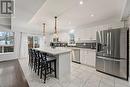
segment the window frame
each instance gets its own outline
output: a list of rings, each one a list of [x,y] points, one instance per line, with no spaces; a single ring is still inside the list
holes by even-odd
[[[5,52],[5,48],[3,47],[9,46],[7,44],[1,45],[0,43],[0,48],[1,46],[3,50],[2,51],[1,53],[0,51],[0,55],[9,54],[13,54],[15,51],[15,32],[13,31],[0,31],[1,32],[5,32],[9,33],[9,32],[13,33],[13,44],[11,45],[12,44],[8,44],[13,47],[13,51],[9,52]]]

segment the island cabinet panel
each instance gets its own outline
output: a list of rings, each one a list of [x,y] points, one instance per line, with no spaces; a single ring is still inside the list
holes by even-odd
[[[68,53],[59,54],[57,57],[57,61],[56,65],[57,69],[57,77],[58,79],[69,78],[70,76],[71,68],[70,70],[71,64],[70,66],[71,61],[69,60],[71,60],[69,51]]]
[[[96,55],[96,54],[95,50],[85,49],[81,49],[80,52],[80,60],[81,64],[84,64],[90,66],[95,67]]]

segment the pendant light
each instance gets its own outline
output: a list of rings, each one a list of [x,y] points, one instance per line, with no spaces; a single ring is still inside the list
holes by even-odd
[[[43,36],[45,36],[45,23],[43,23]]]
[[[55,18],[55,30],[53,36],[53,42],[58,42],[59,40],[57,29],[57,16],[53,17]]]

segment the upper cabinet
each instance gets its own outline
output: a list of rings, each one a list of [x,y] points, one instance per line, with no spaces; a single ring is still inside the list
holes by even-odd
[[[83,29],[83,30],[76,31],[75,33],[75,37],[76,41],[83,40],[96,40],[96,30],[87,30]]]

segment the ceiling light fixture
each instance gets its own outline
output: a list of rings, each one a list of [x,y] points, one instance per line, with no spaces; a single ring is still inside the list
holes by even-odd
[[[45,23],[43,23],[43,36],[45,36]]]
[[[68,23],[71,24],[71,22]]]
[[[74,33],[74,29],[72,29],[72,31],[71,29],[69,33],[72,34]]]
[[[83,1],[80,1],[80,5],[84,4],[83,3]]]
[[[58,42],[59,40],[57,29],[57,17],[55,15],[54,19],[55,17],[55,30],[53,36],[53,42]]]
[[[94,14],[89,15],[92,17],[94,17]]]

